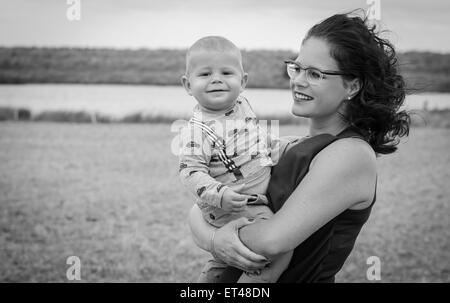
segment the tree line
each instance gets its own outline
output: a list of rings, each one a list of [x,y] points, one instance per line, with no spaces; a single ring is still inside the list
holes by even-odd
[[[180,77],[185,71],[185,50],[175,49],[139,49],[135,50],[127,49],[77,48],[39,48],[31,47],[11,48],[1,47],[0,52],[0,83],[7,84],[38,83],[122,84],[161,85],[180,85]],[[405,52],[398,55],[400,69],[410,87],[423,91],[450,92],[450,54],[443,54],[427,52]],[[290,51],[282,50],[245,50],[242,52],[244,69],[249,73],[248,87],[259,88],[289,88],[289,82],[285,70],[284,59],[295,58],[296,54]]]

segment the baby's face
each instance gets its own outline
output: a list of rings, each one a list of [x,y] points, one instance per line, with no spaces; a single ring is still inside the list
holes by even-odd
[[[210,110],[222,110],[232,106],[239,95],[244,90],[247,80],[247,74],[243,73],[241,63],[238,57],[234,53],[220,52],[202,51],[191,54],[189,64],[189,74],[183,79],[183,83],[188,93],[196,98],[200,105]]]

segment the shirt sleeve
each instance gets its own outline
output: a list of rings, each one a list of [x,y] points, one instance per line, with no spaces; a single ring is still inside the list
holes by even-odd
[[[182,140],[180,148],[180,161],[179,176],[182,183],[196,198],[198,203],[204,203],[216,207],[221,207],[221,201],[223,194],[227,187],[214,179],[208,174],[210,173],[209,166],[212,150],[210,143],[203,134],[200,128],[188,126],[182,130],[181,136]]]

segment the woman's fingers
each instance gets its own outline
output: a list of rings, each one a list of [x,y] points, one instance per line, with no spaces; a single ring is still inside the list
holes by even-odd
[[[269,261],[267,258],[252,251],[245,246],[246,245],[240,244],[242,245],[238,245],[234,248],[237,254],[250,262],[254,263],[258,263],[260,265],[264,265],[268,263]]]
[[[255,253],[249,249],[243,244],[240,241],[236,243],[235,247],[235,251],[236,251],[238,255],[242,256],[252,262],[260,262],[258,263],[264,262],[262,263],[269,261],[263,256]],[[235,229],[237,231],[241,228],[247,225],[254,223],[256,221],[246,218],[247,217],[242,217],[240,218],[230,222]]]
[[[238,268],[245,271],[253,271],[258,270],[264,268],[267,263],[268,262],[263,262],[253,261],[244,257],[244,256],[240,254],[238,250],[237,250],[233,248],[226,251],[228,252],[223,251],[219,251],[219,255],[223,258],[220,258],[226,263],[231,266]]]
[[[229,223],[236,231],[245,226],[250,224],[254,223],[254,220],[251,220],[246,217],[241,217],[241,218],[234,220]]]
[[[237,254],[233,262],[232,266],[240,269],[246,271],[254,271],[262,269],[265,267],[266,263],[257,262],[253,262],[249,260],[238,254]]]
[[[248,249],[240,240],[238,236],[238,229],[254,222],[247,218],[243,217],[228,223],[216,231],[215,236],[215,240],[213,245],[215,254],[226,263],[232,266],[245,270],[251,271],[263,268],[267,263],[267,259],[263,256],[257,254]]]

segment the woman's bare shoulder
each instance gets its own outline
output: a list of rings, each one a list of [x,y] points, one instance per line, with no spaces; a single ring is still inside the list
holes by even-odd
[[[314,177],[316,184],[323,186],[328,183],[333,184],[332,188],[337,188],[346,193],[345,199],[341,199],[347,208],[352,208],[360,204],[364,206],[372,201],[375,187],[377,173],[376,156],[371,146],[361,139],[353,138],[340,139],[332,143],[318,153],[311,163],[310,172]]]
[[[344,138],[336,141],[329,145],[316,155],[311,164],[310,169],[315,167],[328,170],[331,173],[330,169],[349,172],[356,178],[362,177],[371,179],[376,177],[376,154],[370,145],[362,139],[356,138]]]

